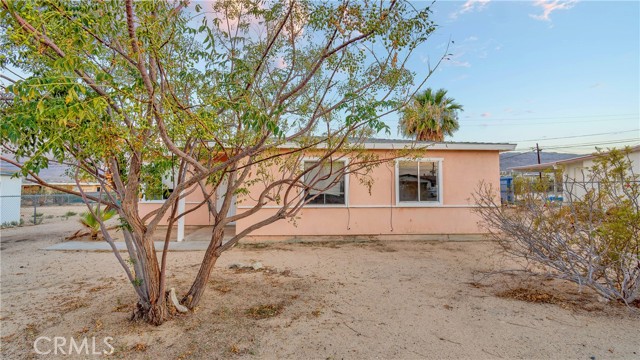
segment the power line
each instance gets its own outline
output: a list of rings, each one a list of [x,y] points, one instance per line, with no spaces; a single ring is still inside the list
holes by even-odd
[[[638,142],[638,144],[633,144],[634,146],[640,144],[640,141],[637,139],[624,139],[624,140],[605,142],[601,142],[583,143],[567,145],[553,146],[543,146],[541,151],[548,150],[560,149],[575,148],[580,148],[591,147],[601,145],[607,145],[624,143],[629,142]],[[504,160],[524,155],[529,154],[535,152],[535,147],[530,147],[531,150],[527,151],[519,152],[513,155],[501,158],[501,160]]]
[[[593,115],[571,116],[563,116],[541,117],[537,117],[519,118],[515,117],[509,118],[497,118],[475,119],[478,120],[502,120],[515,121],[538,120],[543,120],[550,119],[548,120],[567,119],[592,118],[594,117],[598,118],[607,117],[628,117],[633,116],[634,118],[639,116],[640,114],[636,113],[628,113],[624,114],[615,114]],[[463,120],[474,120],[472,119],[460,119]]]
[[[510,159],[516,157],[528,154],[534,152],[532,151],[526,151],[528,152],[523,152],[515,154],[516,155],[506,156],[500,159],[501,161],[504,160]]]
[[[624,139],[615,141],[603,142],[584,143],[553,146],[547,146],[543,148],[548,149],[554,149],[567,148],[580,147],[593,146],[602,145],[617,144],[631,142],[637,142],[640,140],[637,138],[632,138],[630,139]]]
[[[557,121],[547,122],[539,123],[541,122],[531,123],[502,123],[480,124],[461,124],[462,127],[470,127],[474,126],[478,127],[497,126],[509,126],[516,125],[520,126],[537,125],[551,125],[562,124],[581,123],[585,123],[602,122],[604,119],[600,119],[596,120],[588,120],[566,121]],[[634,117],[627,118],[606,119],[607,122],[615,121],[619,121],[638,120],[638,118]]]
[[[519,142],[540,141],[562,139],[577,138],[594,136],[607,135],[619,134],[624,133],[638,131],[640,131],[640,129],[634,129],[630,130],[619,131],[603,133],[598,133],[579,135],[562,137],[546,138],[537,139],[519,140],[512,140],[508,142]]]

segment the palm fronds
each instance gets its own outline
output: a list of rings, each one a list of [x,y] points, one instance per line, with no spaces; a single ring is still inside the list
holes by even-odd
[[[112,218],[116,213],[116,209],[100,209],[97,205],[92,209],[96,216],[95,216],[90,212],[84,213],[79,220],[81,224],[85,226],[90,232],[91,239],[96,240],[100,231],[100,223],[99,219],[104,222]]]
[[[450,136],[459,129],[458,116],[458,111],[463,111],[463,106],[455,102],[453,98],[447,97],[447,90],[441,89],[434,92],[430,87],[423,92],[415,95],[412,102],[403,110],[399,125],[402,135],[408,137],[414,137],[419,141],[443,141],[445,136]]]

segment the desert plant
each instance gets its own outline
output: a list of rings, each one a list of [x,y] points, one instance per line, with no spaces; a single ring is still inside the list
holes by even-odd
[[[545,272],[552,277],[571,281],[594,290],[607,300],[618,300],[628,304],[640,300],[640,184],[638,176],[633,173],[628,149],[622,151],[614,150],[607,153],[598,152],[594,160],[594,165],[584,171],[582,180],[564,176],[565,189],[563,203],[550,202],[542,184],[531,183],[529,191],[522,189],[519,206],[515,208],[501,207],[493,189],[483,183],[474,196],[482,223],[506,253],[515,257],[526,260],[527,268]]]
[[[7,228],[19,226],[19,222],[17,221],[13,221],[9,222],[3,222],[0,226],[0,228]]]
[[[89,230],[89,235],[92,240],[96,240],[101,230],[100,225],[101,222],[104,222],[112,218],[116,213],[116,209],[101,209],[96,205],[93,209],[93,211],[82,214],[82,215],[79,221],[83,225]]]

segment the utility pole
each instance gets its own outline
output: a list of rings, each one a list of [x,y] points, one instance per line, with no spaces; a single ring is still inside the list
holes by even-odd
[[[536,143],[537,161],[538,164],[541,164],[540,149],[538,143]],[[542,177],[542,172],[539,172],[539,178],[541,181]]]

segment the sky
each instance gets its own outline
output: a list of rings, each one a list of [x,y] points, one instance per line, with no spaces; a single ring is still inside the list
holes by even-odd
[[[439,1],[430,6],[438,29],[419,50],[409,67],[419,73],[427,71],[426,61],[434,62],[442,55],[449,38],[455,42],[448,50],[453,56],[442,64],[427,82],[426,87],[447,89],[449,95],[465,108],[460,115],[460,130],[446,141],[506,142],[517,143],[517,150],[528,151],[538,142],[543,151],[578,153],[593,153],[595,144],[602,148],[640,144],[640,1],[517,1],[471,0],[464,1]],[[392,129],[397,129],[397,117],[387,120]],[[427,2],[418,2],[416,6],[429,6]]]

